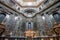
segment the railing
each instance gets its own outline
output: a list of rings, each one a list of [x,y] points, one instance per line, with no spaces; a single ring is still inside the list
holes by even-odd
[[[37,37],[33,38],[29,37],[4,37],[0,36],[0,40],[60,40],[60,36],[49,36]]]

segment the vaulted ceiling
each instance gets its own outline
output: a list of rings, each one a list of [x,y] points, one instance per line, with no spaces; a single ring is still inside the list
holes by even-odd
[[[37,14],[40,13],[41,15],[41,11],[42,12],[50,7],[55,4],[58,0],[8,0],[4,1],[6,0],[1,0],[2,2],[2,4],[7,5],[9,8],[14,10],[17,11],[17,12],[22,14],[26,17],[33,17]],[[4,2],[4,3],[3,4],[3,2]]]

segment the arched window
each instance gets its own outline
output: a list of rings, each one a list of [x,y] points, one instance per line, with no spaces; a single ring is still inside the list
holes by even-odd
[[[53,14],[53,16],[56,22],[60,23],[60,14],[57,12]]]
[[[3,21],[6,15],[4,13],[0,13],[0,23]]]

